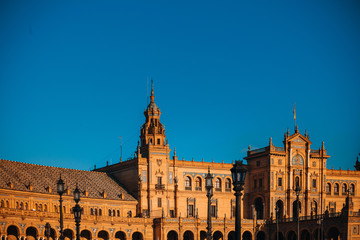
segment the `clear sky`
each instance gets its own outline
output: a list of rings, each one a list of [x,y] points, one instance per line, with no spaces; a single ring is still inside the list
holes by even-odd
[[[95,165],[99,166],[120,161],[120,135],[123,139],[123,158],[127,159],[135,151],[144,117],[143,112],[147,104],[147,78],[154,78],[155,100],[162,112],[161,120],[165,127],[171,150],[176,147],[179,159],[230,162],[244,157],[249,144],[254,148],[267,146],[271,136],[275,145],[281,146],[287,128],[294,132],[292,107],[296,101],[297,123],[302,134],[307,128],[313,149],[319,149],[323,140],[330,156],[328,167],[352,169],[360,148],[360,5],[358,0],[294,1],[17,1],[3,0],[0,4],[0,159],[88,170]]]

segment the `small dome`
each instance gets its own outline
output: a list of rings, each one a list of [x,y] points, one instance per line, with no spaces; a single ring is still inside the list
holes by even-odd
[[[155,102],[152,102],[148,105],[147,110],[148,111],[160,111],[160,110],[156,104]]]

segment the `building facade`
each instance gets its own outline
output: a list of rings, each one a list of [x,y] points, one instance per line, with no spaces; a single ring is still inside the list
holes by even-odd
[[[0,160],[0,233],[2,240],[29,239],[45,239],[44,224],[48,222],[52,225],[51,236],[53,240],[58,239],[60,235],[59,214],[59,197],[56,192],[56,183],[61,175],[67,185],[67,191],[64,197],[64,235],[67,240],[75,238],[75,225],[71,210],[75,203],[71,197],[77,183],[82,192],[81,205],[83,209],[81,225],[81,240],[100,239],[157,239],[206,239],[207,201],[205,185],[205,175],[210,171],[213,176],[214,194],[211,202],[212,230],[214,239],[234,239],[235,211],[235,200],[230,171],[232,164],[178,159],[175,150],[171,150],[165,134],[165,128],[160,120],[161,112],[155,101],[154,92],[152,88],[150,102],[144,113],[146,122],[141,127],[139,143],[133,159],[89,171],[81,171]],[[326,169],[328,155],[324,145],[319,149],[312,149],[312,144],[307,133],[302,135],[297,128],[293,134],[285,132],[283,146],[279,147],[274,146],[270,137],[269,146],[259,149],[249,149],[246,158],[248,171],[246,177],[244,193],[242,200],[242,239],[295,239],[299,231],[300,239],[360,239],[359,230],[360,223],[359,212],[360,208],[358,182],[360,178],[360,173],[356,171]],[[302,188],[297,199],[296,187]],[[301,228],[297,231],[297,220]]]

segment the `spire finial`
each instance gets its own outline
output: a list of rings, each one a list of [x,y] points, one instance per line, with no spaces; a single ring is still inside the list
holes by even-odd
[[[299,132],[298,125],[296,125],[296,129],[295,132],[298,133]]]
[[[324,145],[324,141],[322,141],[322,150],[326,149],[325,148]]]
[[[151,97],[150,95],[151,103],[155,102],[154,101],[154,96],[153,83],[153,79],[151,79]]]
[[[270,146],[274,145],[272,143],[272,137],[270,137],[269,142],[269,146]]]
[[[174,147],[174,156],[176,156],[176,147]]]

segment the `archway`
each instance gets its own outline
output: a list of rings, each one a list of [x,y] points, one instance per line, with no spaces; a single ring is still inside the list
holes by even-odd
[[[284,240],[285,239],[283,233],[279,231],[278,234],[276,231],[274,234],[274,239],[279,240]]]
[[[121,231],[119,231],[115,233],[115,239],[118,240],[126,240],[126,236],[125,232]]]
[[[70,229],[65,229],[63,233],[64,237],[65,240],[72,240],[74,235],[73,231]]]
[[[205,231],[200,231],[200,240],[206,240],[207,236],[207,232]]]
[[[91,232],[88,230],[82,230],[80,234],[80,236],[81,240],[91,240]]]
[[[283,202],[282,200],[278,200],[276,203],[276,216],[279,222],[281,222],[283,218],[284,214],[283,207],[284,209]]]
[[[188,230],[184,233],[183,238],[183,240],[194,240],[194,236],[193,232],[192,232],[189,230]]]
[[[19,230],[16,226],[12,225],[8,227],[7,230],[7,240],[17,240],[19,236]]]
[[[245,240],[252,240],[252,235],[249,231],[245,231],[242,236],[242,239]]]
[[[216,240],[223,240],[223,236],[222,232],[218,231],[215,231],[213,234],[213,239]]]
[[[259,240],[265,240],[266,238],[266,236],[264,232],[263,231],[259,231],[257,234],[256,239]]]
[[[142,233],[138,232],[134,232],[132,236],[132,240],[143,240],[143,236]]]
[[[37,234],[38,236],[36,228],[32,227],[28,227],[26,230],[26,236],[27,240],[36,240],[37,238]]]
[[[108,232],[107,232],[103,230],[98,233],[98,237],[99,239],[108,240],[109,239],[109,235]]]
[[[294,221],[298,219],[298,213],[302,212],[301,211],[301,202],[297,200],[293,202],[293,219]],[[297,211],[297,207],[299,207],[299,211]]]
[[[255,205],[256,215],[257,219],[264,219],[264,206],[263,201],[261,197],[258,197],[255,201]]]
[[[310,240],[310,234],[307,230],[303,230],[301,233],[300,237],[301,235],[301,238],[299,239],[304,240]]]
[[[50,231],[50,238],[48,239],[53,240],[54,240],[58,237],[57,236],[56,232],[54,228],[51,228]]]
[[[205,231],[200,231],[200,240],[206,240],[206,238],[207,236]]]
[[[235,240],[235,232],[234,231],[230,231],[228,234],[228,240]]]
[[[293,231],[289,231],[291,232],[288,232],[287,236],[287,240],[297,240],[297,236],[295,232]]]
[[[176,231],[172,230],[168,232],[167,236],[167,240],[178,240],[178,233]]]
[[[313,233],[313,239],[316,240],[320,240],[324,238],[322,237],[323,235],[323,231],[319,231],[319,228],[317,228]]]
[[[340,234],[339,230],[335,227],[331,227],[328,231],[327,234],[327,238],[331,240],[336,240],[340,239]]]

